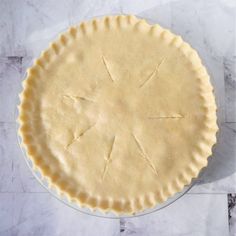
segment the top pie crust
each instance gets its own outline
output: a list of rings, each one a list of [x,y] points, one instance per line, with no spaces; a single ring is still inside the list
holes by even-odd
[[[70,199],[90,208],[129,214],[138,212],[155,206],[182,189],[207,165],[207,159],[216,140],[216,133],[218,129],[216,122],[216,105],[208,74],[197,53],[179,37],[157,25],[153,26],[144,21],[133,16],[110,16],[85,22],[62,34],[35,62],[33,66],[28,70],[27,77],[23,84],[19,109],[19,133],[22,139],[22,143],[34,165],[51,184]]]

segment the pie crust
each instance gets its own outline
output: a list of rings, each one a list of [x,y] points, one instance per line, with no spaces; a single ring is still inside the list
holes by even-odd
[[[207,164],[207,159],[212,153],[212,147],[216,142],[216,133],[218,129],[216,121],[216,106],[211,83],[208,74],[197,53],[179,37],[157,25],[150,25],[145,21],[132,16],[109,16],[82,23],[78,26],[72,27],[55,41],[41,55],[27,72],[27,77],[23,83],[23,91],[20,96],[19,115],[19,134],[28,157],[32,160],[33,164],[58,192],[67,196],[69,200],[76,202],[80,205],[105,212],[112,211],[118,214],[133,214],[155,206],[181,190],[192,181]]]

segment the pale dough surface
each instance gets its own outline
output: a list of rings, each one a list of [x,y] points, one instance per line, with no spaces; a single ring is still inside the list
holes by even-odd
[[[29,156],[35,161],[35,165],[51,180],[54,185],[82,204],[107,210],[111,209],[118,212],[135,212],[155,205],[181,189],[184,184],[188,184],[191,180],[207,162],[207,158],[211,153],[211,148],[215,141],[216,126],[215,102],[208,76],[196,53],[178,37],[158,26],[152,26],[132,16],[121,16],[117,17],[109,17],[88,22],[71,29],[52,45],[41,57],[29,71],[24,87],[20,109],[21,135]]]

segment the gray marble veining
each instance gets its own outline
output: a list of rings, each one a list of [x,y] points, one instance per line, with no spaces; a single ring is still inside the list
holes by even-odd
[[[225,97],[226,103],[225,102],[226,109],[226,121],[229,122],[236,122],[236,53],[235,51],[235,55],[231,57],[224,58],[224,73],[225,83],[226,99]]]
[[[228,236],[228,220],[225,216],[227,213],[227,196],[219,194],[212,195],[198,194],[192,194],[194,195],[187,194],[169,207],[153,214],[137,218],[127,219],[123,219],[121,222],[121,236],[135,235],[142,236],[151,236],[156,235],[167,236],[171,235],[178,236],[186,235],[191,236]]]
[[[236,195],[235,193],[233,194],[228,194],[228,216],[229,222],[230,234],[233,236],[236,234]]]
[[[0,210],[2,219],[0,223],[0,235],[8,236],[17,235],[22,236],[29,235],[46,236],[63,235],[67,236],[74,235],[82,235],[91,236],[95,235],[116,236],[119,231],[119,220],[110,220],[88,216],[78,212],[56,200],[47,193],[39,193],[35,194],[31,193],[7,193],[3,194],[0,194]]]
[[[1,93],[0,105],[1,109],[0,110],[0,122],[14,122],[15,120],[15,113],[17,97],[20,90],[21,70],[21,66],[22,58],[20,57],[11,57],[3,58],[5,57],[0,57],[0,95]]]
[[[14,123],[4,123],[0,122],[0,141],[1,139],[0,148],[0,152],[1,156],[0,163],[0,193],[35,192],[47,192],[37,181],[32,174],[24,161],[18,142],[16,134],[16,127]]]

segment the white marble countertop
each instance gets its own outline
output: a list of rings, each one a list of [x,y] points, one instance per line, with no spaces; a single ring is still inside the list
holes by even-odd
[[[155,235],[168,236],[184,235],[199,236],[219,236],[236,235],[236,71],[236,0],[153,0],[137,1],[113,0],[108,1],[102,0],[63,0],[59,1],[53,0],[42,1],[32,0],[0,0],[0,7],[0,140],[0,235],[10,236],[40,235],[44,236],[75,235],[99,235],[116,236],[120,235],[151,236]],[[214,86],[218,108],[218,121],[220,128],[218,135],[218,142],[214,149],[213,156],[209,161],[209,165],[200,176],[199,183],[192,188],[189,193],[171,205],[157,212],[141,217],[116,220],[98,218],[82,214],[68,207],[54,198],[36,181],[27,167],[17,144],[14,113],[16,100],[16,96],[20,90],[25,70],[32,62],[32,58],[38,55],[58,33],[64,30],[69,26],[87,18],[107,14],[120,14],[120,13],[137,15],[157,23],[180,35],[198,51],[211,76],[211,80]]]

